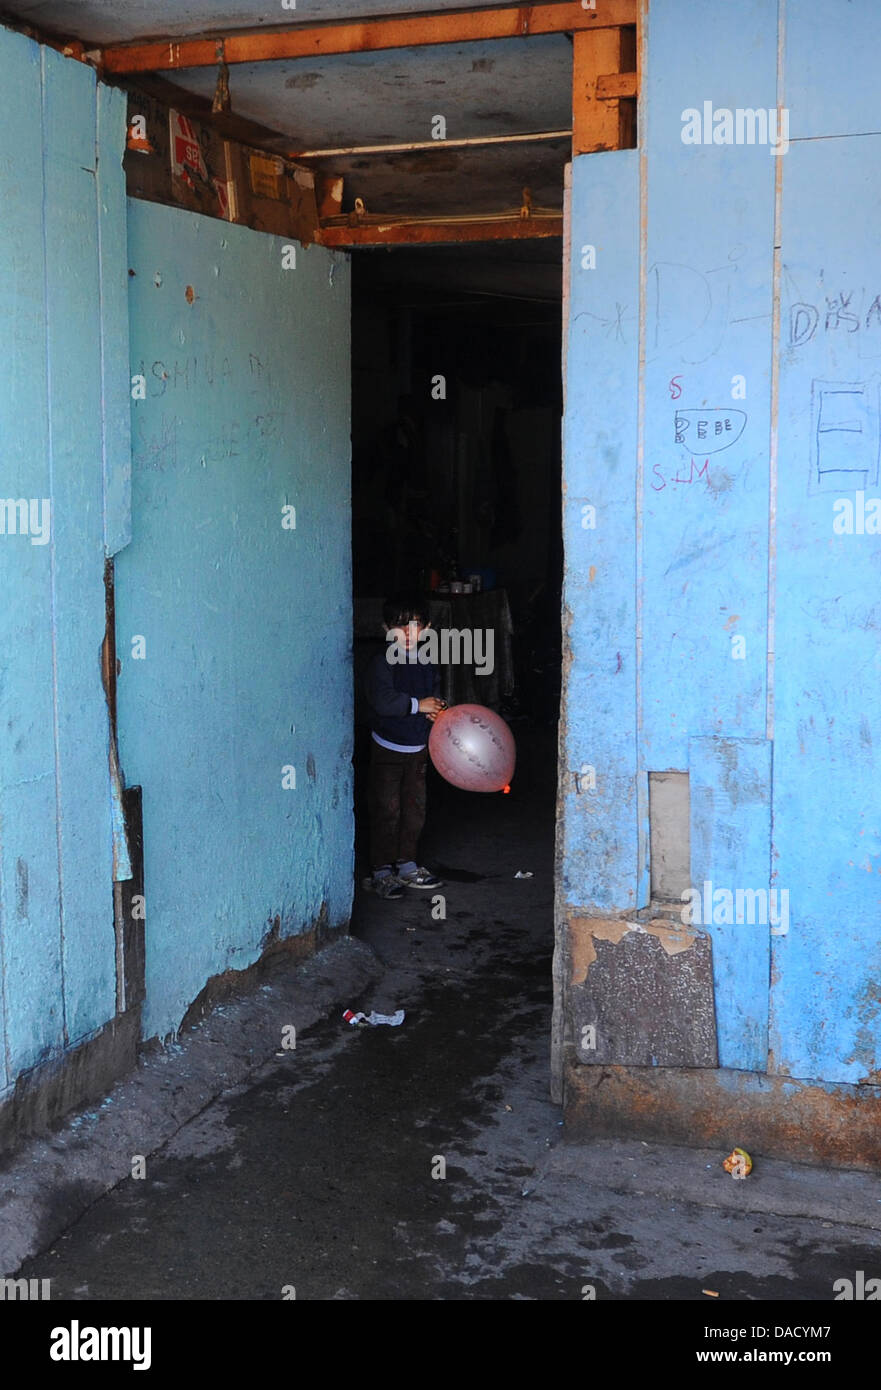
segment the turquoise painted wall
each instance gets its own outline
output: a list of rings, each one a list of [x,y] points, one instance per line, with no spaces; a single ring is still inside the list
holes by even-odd
[[[0,1096],[25,1070],[89,1036],[115,1014],[115,957],[107,713],[98,660],[105,627],[104,560],[127,536],[129,448],[126,378],[127,332],[124,180],[121,165],[126,116],[123,95],[97,85],[92,70],[0,28],[0,139],[0,323],[5,347],[0,378],[0,499],[34,501],[36,524],[48,523],[43,535],[22,534],[17,507],[14,531],[0,501],[0,1078]]]
[[[296,268],[283,269],[284,241],[164,206],[129,203],[131,373],[146,377],[146,400],[133,399],[133,537],[117,564],[120,755],[127,783],[143,785],[147,966],[144,1036],[169,1034],[210,976],[252,963],[276,914],[284,937],[304,931],[324,915],[335,926],[349,917],[353,879],[350,513],[349,272],[348,259],[320,248],[296,248]],[[283,529],[284,507],[295,507],[296,529]],[[137,659],[137,637],[145,639],[144,659]]]
[[[564,507],[571,670],[564,711],[561,838],[564,912],[571,916],[633,911],[649,902],[648,773],[672,769],[690,773],[692,885],[789,893],[788,932],[777,935],[769,924],[711,922],[720,1065],[832,1082],[877,1081],[881,1062],[881,815],[875,749],[881,718],[879,583],[881,536],[834,533],[835,502],[880,496],[881,283],[878,278],[877,87],[870,57],[881,45],[881,13],[872,0],[832,0],[821,8],[767,0],[719,7],[688,0],[651,0],[640,117],[641,151],[582,156],[573,165]],[[791,146],[778,156],[767,145],[683,144],[683,111],[786,107]],[[779,330],[779,404],[773,392],[774,333]],[[596,790],[574,778],[584,767],[595,768]],[[583,247],[596,245],[596,269],[582,267]],[[775,265],[775,216],[780,230],[779,263]]]

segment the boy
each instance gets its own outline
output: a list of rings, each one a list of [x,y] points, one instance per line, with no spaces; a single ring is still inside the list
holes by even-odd
[[[370,660],[364,681],[372,734],[368,791],[372,876],[365,884],[384,899],[401,899],[403,886],[431,890],[441,886],[441,881],[416,861],[417,843],[425,821],[427,745],[430,725],[446,705],[439,697],[440,675],[436,667],[418,660],[418,638],[428,625],[426,606],[405,597],[388,600],[382,608],[388,648]]]

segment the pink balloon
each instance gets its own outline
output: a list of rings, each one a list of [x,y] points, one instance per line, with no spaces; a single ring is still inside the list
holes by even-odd
[[[488,708],[474,704],[461,704],[442,712],[433,723],[429,739],[429,753],[436,770],[451,784],[465,790],[481,792],[494,792],[502,790],[510,783],[515,768],[516,750],[512,732],[503,719]]]

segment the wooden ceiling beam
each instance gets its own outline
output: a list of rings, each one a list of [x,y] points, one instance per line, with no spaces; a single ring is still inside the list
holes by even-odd
[[[179,112],[215,129],[221,137],[286,158],[289,137],[277,131],[232,112],[213,112],[211,98],[199,95],[154,74],[142,74],[136,82],[124,81],[119,84],[125,88],[136,107],[138,93],[142,93]]]
[[[485,221],[395,223],[391,221],[374,225],[322,227],[316,239],[319,245],[344,250],[375,246],[411,245],[520,240],[563,237],[563,217],[531,218],[489,219]]]
[[[600,100],[607,100],[633,98],[639,97],[639,80],[636,72],[622,72],[605,76],[598,76],[596,84],[596,97]]]
[[[621,149],[628,145],[622,126],[625,114],[623,102],[639,95],[639,74],[621,69],[628,59],[628,35],[625,29],[608,28],[599,31],[575,33],[573,37],[573,83],[572,156],[599,151]]]
[[[595,9],[585,8],[579,0],[559,0],[555,2],[433,14],[424,14],[356,22],[288,26],[282,29],[243,33],[235,32],[216,37],[168,39],[107,47],[89,54],[108,76],[217,66],[218,44],[222,38],[224,59],[228,65],[464,42],[472,42],[555,33],[583,33],[636,24],[638,0],[595,0]]]

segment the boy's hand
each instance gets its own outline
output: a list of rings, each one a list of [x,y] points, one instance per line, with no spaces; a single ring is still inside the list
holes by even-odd
[[[443,711],[446,707],[446,702],[436,697],[426,697],[419,701],[418,710],[428,718],[430,722],[434,722],[439,713]]]

